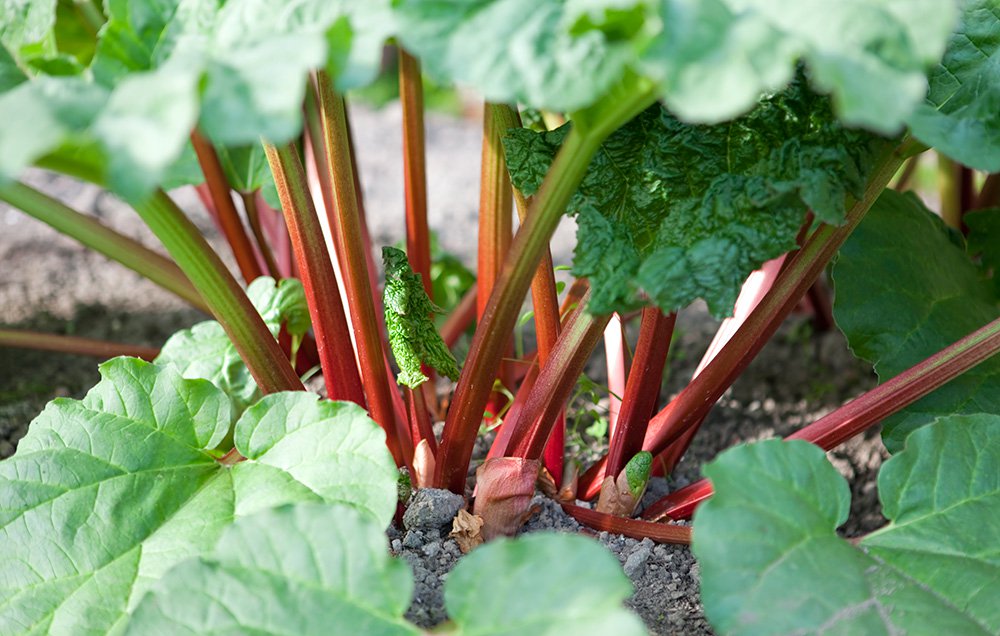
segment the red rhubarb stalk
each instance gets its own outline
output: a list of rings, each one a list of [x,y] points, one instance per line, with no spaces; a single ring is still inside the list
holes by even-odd
[[[786,437],[789,441],[795,439],[808,441],[826,450],[830,450],[913,403],[965,372],[1000,352],[1000,317],[972,333],[813,423]],[[711,495],[711,487],[708,481],[703,479],[673,493],[651,506],[643,515],[647,519],[673,518],[678,519],[688,517],[696,506]]]
[[[398,53],[399,67],[399,89],[402,112],[403,160],[406,225],[406,252],[413,271],[421,276],[426,294],[433,300],[430,272],[431,264],[429,232],[427,213],[424,112],[422,78],[419,61],[401,48]]]
[[[517,420],[507,422],[512,428],[511,437],[504,455],[536,459],[541,457],[550,432],[560,412],[568,399],[591,353],[598,343],[609,320],[609,316],[596,316],[589,313],[586,307],[587,295],[566,324],[546,365],[542,367],[522,410],[518,414]]]
[[[405,422],[396,417],[391,392],[395,390],[386,371],[385,350],[373,299],[363,238],[361,232],[355,177],[351,162],[344,100],[334,90],[331,78],[324,72],[317,72],[316,79],[317,102],[322,126],[322,148],[325,155],[325,166],[329,171],[333,206],[327,210],[331,230],[337,251],[344,263],[343,273],[352,325],[356,338],[362,381],[371,415],[387,432],[400,452],[404,464],[411,465],[414,446]]]
[[[316,211],[306,183],[304,170],[295,147],[291,145],[275,146],[265,144],[265,152],[276,184],[303,284],[316,338],[316,345],[329,399],[350,401],[365,407],[366,401],[354,355],[339,288]],[[393,453],[398,457],[398,446]]]
[[[232,250],[243,278],[248,283],[262,275],[251,243],[233,201],[230,187],[217,154],[211,142],[197,131],[192,131],[190,138],[200,165],[223,233]]]
[[[594,530],[614,533],[637,539],[648,538],[659,543],[691,545],[692,528],[688,526],[674,525],[634,519],[605,513],[563,502],[562,506],[564,511],[582,524]]]
[[[546,249],[531,283],[531,293],[538,351],[538,364],[545,366],[560,331],[560,319],[558,297],[550,249]],[[551,435],[543,457],[543,463],[546,469],[557,478],[562,475],[563,469],[565,438],[565,416],[561,412]],[[492,109],[495,122],[501,137],[508,129],[521,127],[521,121],[517,110],[509,106],[496,104]],[[522,192],[513,187],[513,197],[520,224],[524,223],[528,213],[529,202]]]
[[[641,451],[646,426],[657,405],[661,383],[676,319],[675,312],[665,316],[658,308],[644,308],[642,314],[639,337],[633,361],[623,395],[622,405],[617,428],[611,436],[607,472],[611,475],[618,475],[632,457]]]
[[[40,350],[95,357],[103,360],[118,356],[129,356],[151,361],[159,354],[159,348],[106,341],[82,337],[60,335],[24,330],[0,329],[0,347],[7,347]]]

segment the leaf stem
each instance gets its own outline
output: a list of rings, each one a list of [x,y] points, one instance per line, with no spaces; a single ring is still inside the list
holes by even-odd
[[[405,421],[396,417],[390,392],[396,390],[389,383],[382,339],[373,299],[364,239],[362,235],[354,169],[351,161],[350,144],[343,98],[335,92],[331,78],[324,71],[316,73],[315,91],[321,124],[322,148],[325,159],[325,167],[329,172],[330,195],[334,205],[327,212],[335,246],[344,266],[342,270],[351,318],[351,323],[356,339],[362,379],[370,412],[374,420],[382,426],[390,440],[390,448],[398,448],[400,457],[407,466],[412,466],[413,444]]]
[[[241,192],[240,195],[256,245],[264,260],[270,276],[279,281],[282,276],[273,252],[264,232],[260,217],[260,212],[257,201],[259,190],[251,192]]]
[[[632,457],[642,450],[646,426],[656,407],[661,383],[676,319],[676,313],[665,315],[657,308],[645,308],[642,312],[639,337],[635,354],[625,388],[617,427],[611,438],[608,460],[607,474],[617,476]]]
[[[436,467],[435,484],[463,494],[465,478],[483,412],[510,333],[516,322],[519,308],[543,254],[569,201],[585,174],[591,159],[607,136],[654,101],[651,87],[642,87],[604,105],[599,123],[588,126],[575,126],[567,136],[530,208],[525,221],[516,235],[478,327],[448,414]]]
[[[422,78],[419,61],[399,47],[398,51],[399,69],[399,89],[402,114],[404,191],[405,195],[406,227],[406,252],[413,271],[421,276],[426,294],[433,300],[430,272],[431,264],[429,232],[427,212],[424,109]]]
[[[151,250],[140,243],[111,229],[93,218],[76,211],[56,200],[20,182],[13,182],[0,186],[0,199],[105,256],[114,260],[174,294],[205,313],[210,313],[208,306],[195,288],[177,265],[168,258]]]
[[[288,390],[304,390],[302,383],[259,314],[237,282],[194,225],[164,192],[160,191],[134,204],[135,209],[172,255],[180,267],[206,300],[215,319],[221,324],[264,394]]]
[[[511,427],[511,435],[504,456],[521,457],[527,459],[539,459],[542,455],[550,433],[559,414],[569,397],[589,357],[601,339],[611,315],[595,316],[587,311],[586,302],[590,298],[588,294],[569,320],[559,337],[548,362],[540,371],[523,407],[516,417],[504,424]]]
[[[355,358],[339,288],[316,211],[306,184],[305,173],[295,147],[290,144],[278,147],[265,143],[264,148],[277,188],[301,276],[316,337],[317,348],[329,398],[336,400],[348,400],[365,407],[365,397]]]
[[[220,161],[214,147],[208,139],[196,130],[191,133],[190,138],[203,173],[223,233],[232,250],[243,278],[248,283],[262,275],[251,243],[232,199],[231,190]]]
[[[151,361],[159,354],[159,348],[113,342],[81,337],[61,335],[24,330],[0,329],[0,347],[23,348],[89,356],[106,359],[118,356],[129,356]]]
[[[1000,317],[972,333],[813,423],[786,437],[786,440],[805,440],[829,451],[918,400],[987,359],[1000,352]],[[667,517],[678,519],[689,517],[696,506],[712,495],[712,489],[708,481],[703,479],[673,493],[662,499],[648,509],[643,516],[648,519],[659,519]]]

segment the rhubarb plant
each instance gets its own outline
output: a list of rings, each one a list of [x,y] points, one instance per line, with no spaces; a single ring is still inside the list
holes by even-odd
[[[443,487],[467,498],[478,540],[518,532],[539,486],[586,526],[664,541],[690,542],[691,527],[675,524],[720,490],[695,518],[695,550],[704,563],[706,612],[721,632],[938,627],[940,632],[998,629],[975,587],[996,573],[987,533],[995,516],[997,381],[1000,200],[998,98],[998,0],[854,0],[828,3],[763,0],[277,0],[114,0],[106,3],[0,0],[0,198],[178,295],[213,318],[173,336],[150,364],[120,357],[102,365],[102,380],[83,400],[56,400],[35,420],[14,457],[0,464],[4,493],[1,545],[0,621],[5,633],[196,633],[235,629],[415,633],[403,617],[412,584],[379,535],[397,511],[400,468],[417,487]],[[651,474],[672,471],[713,406],[798,305],[807,301],[821,324],[830,302],[822,273],[832,264],[835,321],[856,354],[874,364],[880,386],[779,441],[734,450],[706,469],[708,478],[670,493],[635,515]],[[619,606],[628,589],[614,563],[580,538],[535,537],[479,547],[450,576],[446,598],[453,633],[637,630],[639,624]],[[428,226],[423,74],[437,82],[460,84],[484,99],[478,273],[470,290],[445,296]],[[402,118],[406,251],[386,248],[379,269],[367,222],[347,91],[373,82],[388,51],[396,55]],[[845,489],[820,453],[880,423],[891,453],[881,488],[890,525],[851,547],[832,533],[845,514]],[[608,384],[616,399],[607,455],[585,468],[565,453],[565,404],[599,343],[618,361]],[[23,183],[28,167],[54,170],[103,188],[133,207],[168,253],[149,249]],[[725,321],[688,385],[667,402],[658,394],[678,313],[697,300]],[[166,191],[193,185],[237,262],[234,274]],[[104,355],[124,346],[3,329],[0,344]],[[547,245],[565,213],[578,224],[571,286],[558,289]],[[913,194],[897,195],[932,149],[940,157],[940,206],[932,212]],[[976,567],[967,578],[922,569],[953,548]],[[473,486],[469,469],[484,425],[496,431]],[[623,328],[637,314],[640,333],[629,368]],[[329,401],[304,392],[303,375],[318,370]],[[512,342],[527,320],[534,324],[536,351]],[[475,322],[461,368],[450,350]],[[506,579],[481,576],[500,561],[515,565]],[[935,523],[969,526],[955,540]]]

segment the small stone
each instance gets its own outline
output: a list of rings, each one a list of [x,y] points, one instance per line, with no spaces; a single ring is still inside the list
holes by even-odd
[[[409,548],[416,548],[421,546],[424,542],[424,536],[417,530],[409,530],[405,535],[402,542],[402,546]]]
[[[408,530],[421,529],[440,531],[449,527],[452,521],[464,503],[464,498],[447,490],[424,488],[416,491],[403,517],[403,524]]]
[[[393,553],[397,553],[401,552],[402,548],[402,541],[399,539],[393,539],[391,543],[391,549]]]
[[[627,557],[623,567],[625,574],[633,579],[644,567],[652,552],[651,545],[648,545],[644,542],[638,545],[634,551]]]
[[[425,545],[422,549],[424,554],[429,557],[433,557],[437,555],[441,549],[441,544],[438,542],[433,542]]]

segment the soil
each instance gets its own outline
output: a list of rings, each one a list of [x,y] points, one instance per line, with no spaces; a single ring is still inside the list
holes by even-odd
[[[0,206],[0,325],[158,346],[172,333],[207,317],[163,290],[15,210]],[[697,478],[702,464],[735,443],[784,435],[819,417],[875,384],[870,367],[853,359],[839,332],[812,333],[806,316],[793,316],[715,407],[673,477],[653,482],[644,502]],[[629,602],[655,634],[711,634],[698,599],[698,566],[688,549],[600,533],[594,536],[618,556],[637,591]],[[428,119],[428,164],[431,225],[437,230],[442,247],[473,265],[475,221],[478,196],[479,125],[431,115]],[[98,379],[95,359],[15,349],[0,349],[0,459],[11,455],[32,418],[55,396],[81,397]],[[353,116],[371,230],[376,244],[391,244],[401,239],[403,198],[398,143],[399,107],[391,106],[378,112],[357,110]],[[442,582],[460,555],[457,545],[438,526],[415,523],[388,529],[390,548],[413,567],[417,586],[408,617],[424,627],[446,619],[442,606]],[[886,454],[876,431],[830,452],[831,461],[850,480],[854,501],[850,519],[840,532],[855,537],[885,524],[875,492],[876,474]],[[131,210],[112,197],[60,177],[32,171],[27,181],[154,248],[158,244]],[[674,394],[689,378],[718,323],[708,316],[703,306],[695,305],[681,313],[663,398]],[[588,533],[549,499],[536,497],[538,511],[528,522],[524,531],[553,530]],[[191,191],[173,193],[225,258],[232,258]],[[568,263],[573,245],[573,222],[566,220],[551,247],[557,263]],[[590,366],[599,373],[604,364],[597,358]]]

